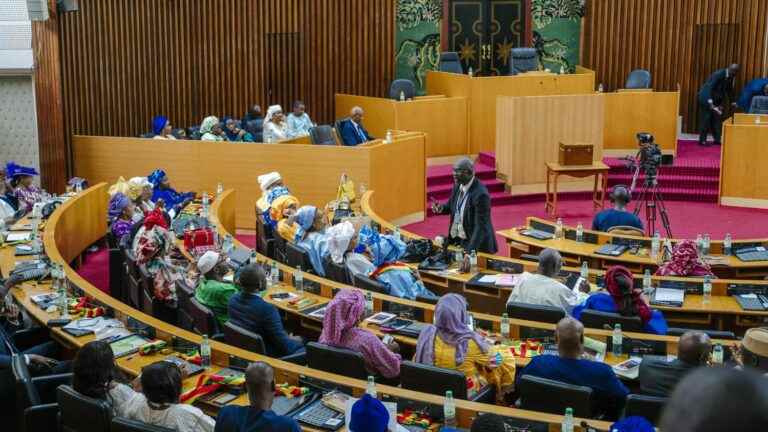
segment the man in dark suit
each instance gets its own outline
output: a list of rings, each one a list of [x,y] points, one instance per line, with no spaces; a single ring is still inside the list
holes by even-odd
[[[688,331],[680,337],[678,345],[678,358],[669,361],[665,356],[645,356],[639,368],[639,377],[641,392],[647,395],[662,397],[668,397],[672,392],[677,384],[689,371],[708,364],[710,358],[711,344],[709,336],[702,332]]]
[[[340,130],[339,132],[341,136],[343,144],[347,146],[355,146],[370,141],[374,139],[363,126],[362,122],[364,114],[363,109],[358,106],[352,108],[350,114],[350,118],[341,122],[339,126]]]
[[[490,196],[485,186],[475,178],[473,162],[466,157],[456,162],[453,167],[454,186],[450,200],[445,204],[433,203],[432,209],[435,214],[451,214],[448,240],[449,244],[458,244],[468,252],[474,251],[478,252],[493,253],[497,252],[497,244],[491,218]]]
[[[700,130],[699,145],[708,146],[707,139],[708,133],[711,131],[713,135],[715,145],[721,145],[722,123],[724,119],[725,104],[729,102],[732,107],[736,107],[734,95],[734,80],[740,69],[739,64],[732,64],[728,68],[719,70],[713,73],[707,80],[698,93],[698,100],[700,111]]]

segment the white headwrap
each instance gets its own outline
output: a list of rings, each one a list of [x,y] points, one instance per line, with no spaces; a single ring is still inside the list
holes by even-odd
[[[136,187],[142,188],[147,187],[152,187],[152,185],[147,178],[148,177],[134,177],[129,180],[128,179],[128,183]]]
[[[214,251],[209,250],[204,253],[197,261],[197,268],[203,276],[213,269],[218,262],[220,254]]]
[[[269,188],[277,182],[282,180],[281,175],[277,172],[271,172],[266,174],[258,176],[258,180],[260,187],[263,192],[267,192]]]
[[[217,124],[219,123],[219,121],[217,117],[213,116],[209,116],[204,119],[201,124],[200,129],[200,133],[204,134],[212,132],[213,127]]]
[[[355,230],[353,224],[347,220],[326,229],[326,234],[328,237],[328,247],[332,259],[334,263],[339,264],[343,262],[345,253],[349,246],[351,240],[355,234]]]
[[[281,106],[279,105],[273,105],[268,108],[267,113],[264,119],[264,123],[266,123],[271,122],[273,117],[275,113],[282,112],[283,110]]]

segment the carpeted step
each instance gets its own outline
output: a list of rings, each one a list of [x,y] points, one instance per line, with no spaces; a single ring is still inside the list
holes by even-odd
[[[478,155],[476,162],[482,164],[493,167],[495,167],[495,163],[496,161],[494,152],[479,152]]]

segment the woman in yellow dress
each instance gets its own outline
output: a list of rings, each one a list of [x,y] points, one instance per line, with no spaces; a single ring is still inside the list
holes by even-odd
[[[463,372],[466,377],[469,398],[487,384],[495,385],[497,401],[503,401],[505,394],[513,390],[515,375],[515,363],[513,354],[508,350],[487,343],[482,336],[469,328],[467,306],[466,300],[458,294],[447,294],[440,299],[436,306],[434,325],[427,326],[421,333],[418,340],[414,361],[421,363]]]

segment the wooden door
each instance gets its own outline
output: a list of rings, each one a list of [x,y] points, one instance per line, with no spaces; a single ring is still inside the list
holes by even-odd
[[[526,17],[525,0],[491,0],[488,4],[488,32],[486,54],[488,58],[490,75],[507,75],[509,71],[509,62],[510,50],[514,47],[520,47],[525,46]]]
[[[450,28],[449,49],[458,53],[460,60],[465,71],[471,67],[475,75],[483,75],[487,72],[484,56],[485,58],[486,11],[484,0],[453,0],[450,6],[450,16],[451,24]]]

